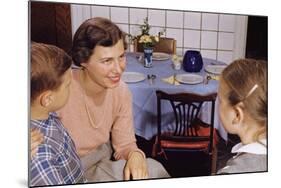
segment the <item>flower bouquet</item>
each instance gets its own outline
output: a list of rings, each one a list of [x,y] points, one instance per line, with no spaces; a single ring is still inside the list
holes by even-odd
[[[149,32],[151,27],[148,22],[148,18],[146,17],[144,20],[144,22],[141,26],[140,24],[141,33],[142,34],[137,37],[138,39],[138,43],[139,43],[143,44],[143,48],[151,48],[155,46],[159,41],[160,36],[164,34],[164,30],[158,33],[158,35],[150,35]]]
[[[152,48],[156,45],[155,44],[159,42],[159,37],[157,36],[148,35],[144,34],[146,35],[141,35],[138,41],[139,43],[143,44],[143,48]]]
[[[141,35],[137,36],[136,38],[139,44],[142,44],[142,46],[144,53],[144,66],[147,67],[151,67],[152,65],[152,59],[153,47],[159,42],[160,36],[164,34],[164,30],[158,33],[158,35],[150,35],[149,32],[151,27],[148,22],[148,18],[147,17],[144,19],[144,23],[141,25],[140,26],[141,31]]]

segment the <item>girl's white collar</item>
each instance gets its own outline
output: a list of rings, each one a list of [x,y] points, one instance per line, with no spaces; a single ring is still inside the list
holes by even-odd
[[[237,144],[233,147],[231,152],[234,153],[239,153],[243,152],[255,154],[267,154],[267,143],[266,139],[263,139],[258,142],[256,142],[248,144],[245,145],[241,143],[241,142]]]

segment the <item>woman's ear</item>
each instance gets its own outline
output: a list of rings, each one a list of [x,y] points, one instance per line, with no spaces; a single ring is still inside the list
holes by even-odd
[[[40,105],[42,105],[44,107],[48,107],[52,104],[54,100],[54,96],[52,91],[49,90],[44,92],[40,95]]]
[[[235,116],[233,119],[232,123],[234,124],[232,125],[241,125],[244,120],[244,114],[245,116],[244,109],[244,104],[241,102],[239,103],[234,106]]]
[[[80,64],[82,68],[86,68],[87,67],[87,63],[82,62],[81,64],[80,62]]]

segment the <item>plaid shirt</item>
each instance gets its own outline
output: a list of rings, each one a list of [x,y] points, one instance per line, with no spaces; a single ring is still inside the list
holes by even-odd
[[[38,146],[38,151],[36,155],[32,158],[30,166],[31,186],[55,185],[62,184],[70,184],[79,183],[84,181],[83,173],[80,158],[78,157],[74,143],[62,124],[58,117],[55,113],[50,113],[47,120],[31,120],[31,128],[38,128],[44,135],[44,142]]]

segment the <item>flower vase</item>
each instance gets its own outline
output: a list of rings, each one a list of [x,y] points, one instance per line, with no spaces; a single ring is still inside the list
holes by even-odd
[[[149,47],[145,47],[144,50],[144,67],[150,68],[151,66],[152,68],[152,60],[153,48]]]

